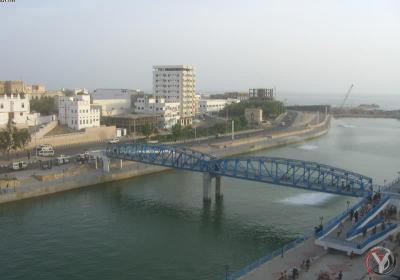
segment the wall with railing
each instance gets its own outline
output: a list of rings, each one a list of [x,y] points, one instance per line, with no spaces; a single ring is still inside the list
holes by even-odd
[[[311,232],[313,233],[308,233],[294,240],[275,250],[269,254],[261,257],[243,268],[230,274],[228,278],[230,280],[238,279],[251,271],[257,268],[276,257],[282,255],[289,250],[296,247],[301,244],[315,234],[315,232]],[[328,233],[343,220],[347,217],[352,209],[354,210],[360,208],[364,204],[366,199],[362,199],[362,200],[347,210],[332,219],[326,223],[323,230],[318,233],[320,234],[315,236],[320,237],[325,235]]]

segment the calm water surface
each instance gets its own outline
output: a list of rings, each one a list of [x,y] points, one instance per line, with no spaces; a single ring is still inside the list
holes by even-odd
[[[223,178],[224,201],[206,206],[202,203],[201,174],[179,171],[171,171],[145,177],[127,180],[15,203],[0,205],[0,279],[172,279],[223,279],[225,263],[235,270],[302,234],[311,230],[322,215],[325,221],[345,209],[348,198],[226,178]],[[400,120],[347,119],[334,121],[328,135],[310,142],[256,153],[260,155],[278,156],[317,161],[350,169],[376,178],[376,183],[383,183],[383,179],[393,179],[400,169]]]

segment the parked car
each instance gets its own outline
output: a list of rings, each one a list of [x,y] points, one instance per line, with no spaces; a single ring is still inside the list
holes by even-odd
[[[108,143],[113,144],[119,143],[119,138],[112,138],[114,139],[110,139],[108,142]]]
[[[70,162],[70,158],[71,157],[67,156],[61,154],[60,156],[56,158],[56,163],[57,165],[61,165],[66,164]]]
[[[41,169],[51,169],[52,167],[52,161],[50,160],[40,160],[40,165]]]
[[[14,162],[10,165],[10,169],[13,170],[19,170],[26,169],[28,165],[26,162],[22,161],[17,161],[19,162]]]

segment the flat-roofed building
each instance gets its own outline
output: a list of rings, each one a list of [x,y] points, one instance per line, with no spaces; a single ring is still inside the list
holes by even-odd
[[[275,91],[274,88],[255,88],[253,89],[249,89],[249,97],[252,99],[269,100],[273,100],[275,95]]]
[[[151,114],[150,115],[144,114],[123,114],[125,115],[110,116],[102,117],[102,124],[109,126],[115,126],[118,128],[125,128],[128,134],[136,133],[140,133],[145,125],[147,124],[151,126],[151,128],[161,128],[163,125],[163,118],[161,115]]]
[[[156,98],[164,98],[167,103],[180,103],[180,121],[181,125],[192,125],[192,119],[195,115],[196,111],[195,84],[195,78],[194,67],[187,65],[161,65],[159,66],[153,66],[153,93]]]
[[[166,102],[164,98],[141,97],[136,99],[135,105],[134,112],[140,114],[145,114],[149,115],[152,114],[161,115],[163,120],[163,128],[170,128],[175,124],[179,123],[180,117],[180,104],[176,102]]]
[[[231,104],[240,102],[240,101],[236,99],[232,99],[228,98],[230,99],[200,99],[199,104],[199,109],[201,114],[210,114],[218,112],[225,108],[226,106]]]
[[[76,95],[69,97],[64,96],[58,98],[59,122],[64,125],[66,125],[71,128],[78,130],[90,127],[96,127],[100,126],[100,108],[96,106],[90,104],[90,96],[85,94]]]
[[[258,108],[246,108],[245,111],[245,117],[248,123],[251,124],[261,124],[263,120],[263,113],[262,109]]]
[[[247,92],[225,92],[224,95],[224,97],[234,99],[236,99],[240,101],[244,101],[249,99],[249,93]]]
[[[102,116],[108,116],[115,115],[128,114],[132,112],[134,108],[134,101],[139,95],[143,93],[140,89],[105,88],[100,88],[94,90],[91,94],[93,104],[99,105],[102,109],[101,112]]]
[[[93,105],[98,105],[101,111],[101,113],[100,111],[101,116],[106,116],[119,115],[124,114],[131,113],[131,104],[129,99],[93,99]]]
[[[4,95],[5,93],[5,81],[0,81],[0,95]]]
[[[29,120],[30,112],[30,106],[29,99],[27,95],[17,94],[16,95],[12,94],[13,95],[4,95],[0,96],[0,125],[4,126],[8,123],[9,119],[13,123],[19,125],[27,125]]]
[[[23,81],[19,80],[10,80],[6,81],[0,81],[0,94],[7,94],[7,95],[24,93],[25,91],[25,86]]]

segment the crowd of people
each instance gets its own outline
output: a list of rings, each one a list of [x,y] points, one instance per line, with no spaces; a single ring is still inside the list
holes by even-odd
[[[280,278],[279,276],[278,280],[294,280],[299,278],[300,271],[308,271],[311,265],[312,258],[308,258],[303,260],[300,266],[300,268],[294,267],[288,272],[286,270],[280,273]]]

